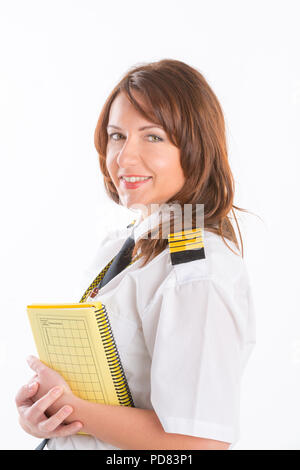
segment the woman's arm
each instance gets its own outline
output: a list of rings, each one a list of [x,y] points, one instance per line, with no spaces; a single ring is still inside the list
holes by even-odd
[[[151,410],[122,406],[103,405],[86,401],[79,398],[73,395],[71,401],[68,402],[74,410],[66,422],[76,421],[80,421],[83,425],[82,431],[92,435],[101,440],[119,448],[124,450],[139,449],[170,449],[227,450],[230,444],[224,442],[180,434],[166,433],[163,428],[155,412]]]
[[[83,427],[80,431],[94,436],[98,439],[123,450],[142,449],[169,449],[228,450],[229,444],[225,442],[192,436],[165,432],[155,412],[151,410],[122,406],[117,406],[95,403],[84,400],[74,395],[65,381],[58,373],[41,362],[38,358],[31,356],[28,361],[29,365],[36,373],[34,378],[39,384],[39,391],[34,398],[43,404],[44,394],[55,386],[59,386],[64,394],[48,405],[47,413],[51,415],[50,420],[58,411],[70,406],[73,411],[66,416],[64,422],[69,425],[73,423],[82,423]],[[23,427],[31,430],[40,425],[37,421],[33,426],[30,422],[25,422]],[[47,423],[43,414],[43,429],[47,429]],[[26,413],[30,417],[33,413],[27,408]],[[51,422],[51,432],[55,431]],[[46,407],[41,407],[44,413]]]

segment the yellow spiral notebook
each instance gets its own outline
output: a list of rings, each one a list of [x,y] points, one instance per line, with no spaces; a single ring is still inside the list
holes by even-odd
[[[73,393],[83,399],[98,403],[113,405],[135,406],[133,401],[122,365],[105,305],[98,301],[90,303],[46,304],[33,304],[27,306],[27,311],[38,353],[40,360],[53,369],[60,373],[69,385]]]

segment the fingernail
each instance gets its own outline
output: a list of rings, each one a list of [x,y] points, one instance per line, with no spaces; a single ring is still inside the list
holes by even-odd
[[[34,383],[28,384],[28,386],[29,390],[33,390],[37,384],[37,382],[32,382]]]
[[[64,409],[64,413],[68,414],[72,412],[74,410],[69,406],[65,406]]]
[[[51,391],[51,394],[54,396],[58,396],[62,393],[62,389],[61,387],[57,387],[55,388]]]

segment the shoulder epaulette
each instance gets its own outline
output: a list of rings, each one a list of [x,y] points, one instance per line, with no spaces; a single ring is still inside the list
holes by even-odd
[[[203,237],[203,228],[197,228],[193,229],[185,230],[168,234],[169,253],[170,251],[171,261],[173,265],[187,262],[200,259],[204,259],[205,255]]]
[[[129,225],[128,224],[126,228],[129,228],[133,226],[136,221],[136,219],[134,219]]]

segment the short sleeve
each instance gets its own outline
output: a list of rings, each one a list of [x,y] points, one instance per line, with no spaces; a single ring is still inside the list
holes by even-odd
[[[249,350],[245,346],[249,324],[249,314],[247,296],[235,296],[212,279],[200,279],[169,287],[165,290],[160,303],[151,366],[151,403],[165,431],[169,433],[176,433],[218,440],[230,443],[236,442],[239,437],[239,417],[241,377],[244,351],[249,355]]]

